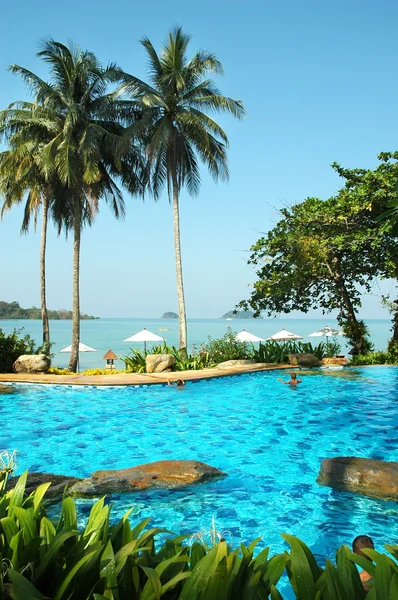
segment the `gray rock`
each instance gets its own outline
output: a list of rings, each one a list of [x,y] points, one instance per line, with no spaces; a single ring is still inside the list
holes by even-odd
[[[317,480],[319,484],[337,488],[346,491],[354,492],[373,497],[398,499],[398,462],[391,462],[369,459],[353,457],[337,457],[323,460]]]
[[[255,364],[255,361],[250,359],[239,359],[235,360],[231,360],[222,362],[217,365],[217,368],[222,368],[220,369],[232,367],[240,365],[248,365]]]
[[[320,360],[313,354],[309,353],[293,353],[288,355],[290,365],[294,366],[311,367],[320,367],[322,364]]]
[[[159,373],[171,370],[175,363],[175,357],[170,354],[149,354],[146,358],[146,373]]]
[[[164,460],[125,469],[94,472],[89,478],[78,481],[69,488],[70,495],[81,497],[93,497],[105,494],[140,491],[152,488],[175,488],[203,482],[208,480],[227,476],[222,471],[200,462],[191,460]]]
[[[65,487],[69,487],[81,479],[71,476],[57,475],[45,473],[39,473],[31,472],[33,473],[28,473],[27,482],[25,490],[28,495],[34,491],[38,487],[44,483],[50,482],[51,485],[46,492],[45,497],[48,498],[55,498],[62,497]],[[14,488],[19,478],[17,477],[13,477],[8,480],[7,489],[11,489]]]
[[[51,365],[51,361],[49,357],[43,354],[36,355],[22,355],[15,361],[13,365],[13,369],[15,373],[43,373],[47,372]]]

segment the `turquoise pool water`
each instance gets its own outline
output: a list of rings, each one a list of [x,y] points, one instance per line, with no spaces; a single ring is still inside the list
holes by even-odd
[[[183,390],[161,386],[133,388],[94,388],[18,385],[12,394],[0,394],[1,416],[0,449],[18,450],[18,470],[44,471],[83,477],[98,469],[116,469],[162,459],[197,459],[221,469],[230,475],[223,480],[181,490],[119,495],[112,496],[115,517],[134,505],[133,519],[152,517],[152,524],[165,526],[178,533],[209,530],[213,514],[218,528],[234,544],[250,541],[259,535],[275,552],[285,547],[279,532],[287,532],[300,536],[317,555],[333,557],[336,548],[342,543],[349,543],[357,534],[366,533],[373,538],[377,546],[398,541],[398,507],[396,503],[375,500],[318,486],[315,481],[323,458],[339,455],[350,455],[398,461],[397,437],[398,427],[398,368],[381,367],[353,370],[332,370],[302,373],[303,382],[296,391],[275,381],[281,373],[271,372],[187,384]],[[82,518],[90,509],[91,501],[79,501]]]

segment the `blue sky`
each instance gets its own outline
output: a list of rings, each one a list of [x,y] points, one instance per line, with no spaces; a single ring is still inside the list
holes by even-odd
[[[224,65],[225,76],[216,80],[224,94],[244,100],[247,111],[245,120],[219,119],[230,138],[229,163],[231,176],[229,183],[215,184],[203,168],[200,196],[191,199],[185,191],[181,197],[181,232],[187,311],[189,317],[218,317],[248,295],[255,277],[253,269],[246,264],[249,247],[278,220],[278,207],[302,201],[306,196],[330,197],[342,184],[329,165],[335,160],[348,167],[375,167],[378,152],[397,149],[397,124],[394,118],[398,84],[396,78],[398,3],[388,0],[381,3],[365,0],[267,1],[205,0],[195,3],[180,0],[137,2],[90,0],[64,3],[23,1],[9,4],[2,15],[2,34],[0,42],[0,107],[28,96],[21,80],[6,71],[10,64],[17,63],[45,77],[47,68],[35,57],[41,39],[50,36],[65,43],[70,40],[95,53],[102,62],[115,61],[127,71],[145,78],[145,55],[138,41],[146,35],[159,50],[168,30],[179,24],[192,35],[191,52],[203,47],[214,52]],[[103,317],[156,317],[168,310],[176,310],[175,275],[171,208],[165,195],[157,203],[126,197],[128,213],[125,222],[116,222],[104,205],[92,229],[84,231],[82,245],[81,310]],[[0,244],[1,260],[0,300],[19,301],[22,306],[39,305],[39,232],[19,237],[22,210],[16,209],[0,222]],[[48,308],[71,308],[72,244],[50,230],[48,252]],[[375,288],[375,297],[364,297],[363,317],[386,317],[380,305],[380,290],[390,291],[389,283]]]

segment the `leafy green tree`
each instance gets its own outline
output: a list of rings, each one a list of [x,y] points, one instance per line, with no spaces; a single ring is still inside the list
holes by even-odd
[[[200,50],[191,59],[187,59],[187,49],[191,37],[183,33],[181,27],[168,34],[168,41],[159,56],[148,38],[143,38],[142,43],[147,52],[150,82],[146,83],[131,75],[125,75],[125,84],[120,88],[119,93],[128,93],[134,104],[143,110],[145,116],[141,124],[146,142],[147,165],[154,196],[158,198],[163,188],[167,187],[169,198],[173,205],[175,254],[180,341],[180,348],[187,348],[187,330],[181,254],[179,203],[181,190],[185,186],[190,195],[197,195],[200,183],[199,160],[206,165],[215,181],[228,179],[227,155],[228,138],[223,129],[208,113],[226,113],[242,119],[244,113],[243,102],[223,96],[208,75],[223,73],[222,65],[212,53]]]
[[[113,63],[104,68],[93,54],[74,46],[68,47],[53,40],[45,41],[38,56],[49,65],[51,79],[47,82],[23,67],[12,65],[11,71],[21,76],[34,96],[34,105],[19,104],[10,106],[4,113],[9,133],[18,132],[22,138],[29,136],[40,170],[48,184],[56,181],[63,197],[54,204],[53,214],[59,228],[67,233],[73,230],[73,253],[72,346],[69,369],[75,372],[78,362],[78,350],[80,339],[80,300],[79,287],[81,231],[85,224],[90,226],[99,208],[99,201],[103,199],[108,203],[117,218],[124,216],[125,210],[120,184],[132,193],[142,192],[143,180],[141,171],[142,163],[140,152],[125,124],[133,122],[137,111],[128,103],[116,98],[109,90],[109,86],[120,81],[121,71]]]
[[[257,267],[257,279],[250,300],[241,302],[240,306],[253,308],[257,313],[264,311],[271,315],[299,310],[307,313],[309,309],[320,308],[327,312],[338,309],[338,321],[354,345],[355,352],[362,353],[370,348],[365,325],[358,317],[357,313],[361,303],[360,286],[370,293],[373,280],[381,274],[392,276],[397,263],[398,251],[397,241],[390,235],[388,227],[381,231],[376,222],[371,208],[350,191],[343,189],[337,196],[324,201],[317,198],[307,198],[304,202],[281,210],[282,218],[272,230],[252,247],[249,262]]]
[[[397,279],[398,275],[398,263],[396,251],[396,238],[398,234],[398,202],[397,198],[398,166],[398,152],[383,152],[378,155],[379,165],[374,169],[347,169],[334,162],[332,166],[345,181],[345,185],[339,193],[342,199],[349,199],[350,207],[355,207],[356,213],[356,220],[358,227],[369,226],[376,229],[369,242],[375,250],[379,246],[382,250],[382,259],[377,264],[380,277]],[[397,352],[398,348],[398,298],[383,297],[383,303],[388,306],[392,315],[392,337],[389,343],[389,350]]]

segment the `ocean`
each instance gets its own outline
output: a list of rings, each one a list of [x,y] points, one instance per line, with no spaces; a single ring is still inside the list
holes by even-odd
[[[81,342],[97,350],[80,354],[80,370],[99,368],[104,368],[105,362],[101,357],[111,348],[118,357],[125,357],[129,352],[130,347],[143,350],[143,344],[124,342],[123,340],[145,328],[164,338],[168,345],[179,346],[178,319],[102,318],[104,319],[81,321]],[[193,344],[197,347],[210,336],[214,339],[222,337],[229,326],[235,333],[244,329],[260,337],[267,338],[283,328],[304,337],[304,341],[309,341],[315,344],[326,339],[318,337],[308,337],[309,334],[318,330],[327,325],[334,328],[339,328],[335,319],[290,318],[281,317],[276,319],[236,319],[232,320],[220,319],[188,319],[188,335],[189,351]],[[50,322],[54,366],[67,367],[70,355],[59,351],[71,344],[71,321],[57,321]],[[23,327],[23,333],[29,333],[39,345],[42,339],[42,325],[40,320],[0,320],[0,327],[6,334]],[[365,321],[369,327],[372,340],[377,350],[384,350],[391,333],[391,321],[387,319],[370,319]],[[349,349],[343,337],[339,337],[343,352]],[[118,369],[124,368],[123,360],[119,360],[115,362]]]

